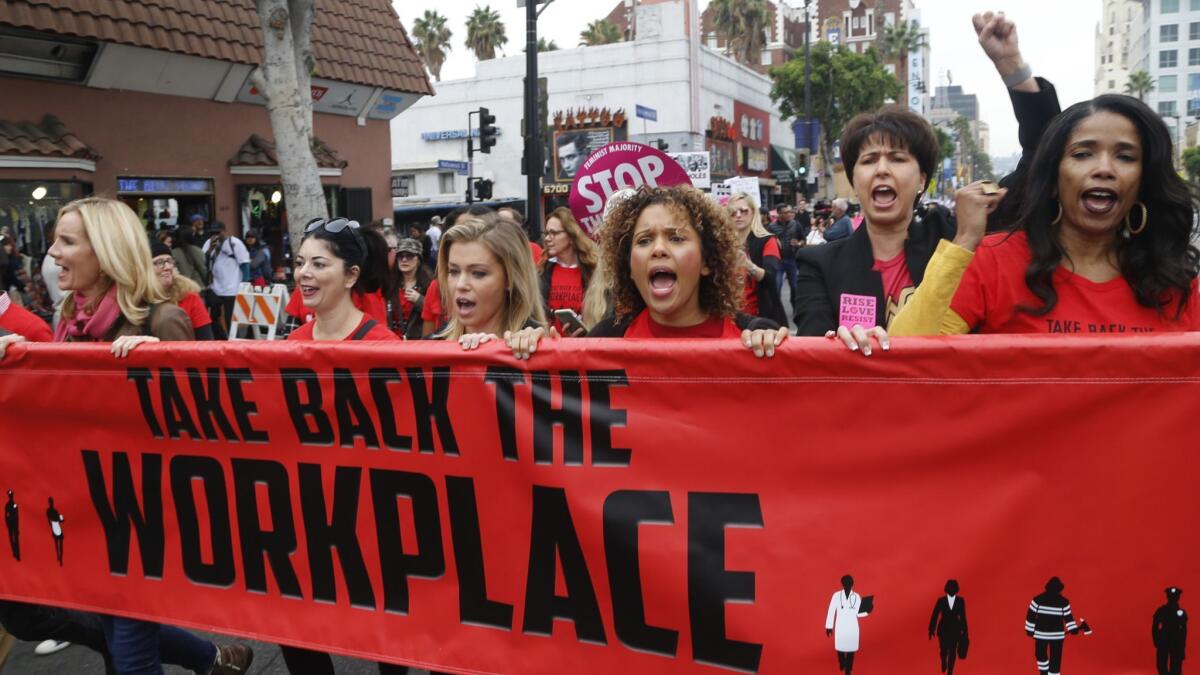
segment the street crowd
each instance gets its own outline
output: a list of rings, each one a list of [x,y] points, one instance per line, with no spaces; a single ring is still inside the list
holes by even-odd
[[[735,340],[756,357],[771,358],[790,335],[826,337],[866,356],[891,348],[889,337],[971,333],[1149,333],[1198,329],[1197,292],[1200,255],[1190,243],[1196,214],[1192,193],[1174,168],[1171,135],[1160,117],[1135,97],[1107,94],[1060,111],[1054,87],[1023,62],[1012,22],[990,13],[974,18],[980,42],[1009,91],[1024,153],[1016,170],[997,184],[980,180],[957,191],[954,211],[922,198],[939,165],[939,143],[928,121],[899,105],[861,114],[847,124],[840,140],[841,156],[858,205],[842,200],[761,210],[755,196],[739,192],[722,203],[689,186],[624,189],[607,203],[603,227],[591,238],[564,207],[544,218],[541,241],[529,241],[523,215],[513,209],[463,208],[430,225],[402,232],[343,219],[317,219],[307,224],[293,263],[290,340],[345,341],[451,340],[470,351],[497,341],[517,360],[528,360],[563,339],[628,338],[709,338]],[[240,238],[229,228],[196,215],[188,227],[150,239],[132,209],[115,199],[88,196],[60,210],[46,267],[62,295],[53,327],[0,292],[0,358],[20,342],[105,342],[117,358],[145,343],[225,338],[240,283],[272,280],[271,254],[253,231]],[[218,675],[246,672],[253,655],[245,645],[216,646],[183,630],[139,621],[2,601],[0,623],[21,639],[79,642],[104,654],[112,671],[126,675],[161,672],[162,661]],[[328,655],[284,647],[292,673],[333,672]],[[1048,648],[1038,647],[1039,671],[1060,672],[1062,627]],[[16,287],[17,275],[5,264],[5,285]],[[839,667],[850,674],[854,658],[839,657]],[[12,239],[0,239],[12,259]],[[381,673],[405,670],[381,664]]]

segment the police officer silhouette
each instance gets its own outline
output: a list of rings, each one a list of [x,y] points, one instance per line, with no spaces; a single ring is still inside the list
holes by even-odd
[[[1167,603],[1156,610],[1153,616],[1152,635],[1157,657],[1157,672],[1161,675],[1181,675],[1185,654],[1187,634],[1187,613],[1179,605],[1179,598],[1182,592],[1178,587],[1165,588]]]

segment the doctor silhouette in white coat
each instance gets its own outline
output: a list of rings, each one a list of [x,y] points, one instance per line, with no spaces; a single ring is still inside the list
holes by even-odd
[[[855,655],[859,648],[859,618],[867,617],[868,613],[860,611],[862,600],[859,594],[852,591],[854,580],[848,573],[841,580],[843,589],[836,592],[832,597],[827,614],[826,629],[827,636],[833,635],[840,670],[846,675],[851,675]]]

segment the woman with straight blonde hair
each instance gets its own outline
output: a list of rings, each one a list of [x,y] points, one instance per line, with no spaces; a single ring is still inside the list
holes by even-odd
[[[155,276],[149,245],[143,227],[131,209],[121,201],[97,197],[89,197],[69,203],[60,210],[55,231],[55,240],[48,253],[61,268],[58,283],[65,294],[62,306],[62,317],[55,334],[55,341],[85,341],[112,342],[113,354],[124,356],[139,343],[163,340],[192,340],[194,335],[189,318],[179,307],[168,303],[169,297]]]
[[[549,314],[558,310],[570,310],[579,315],[583,313],[586,293],[598,262],[599,255],[598,246],[582,231],[569,208],[561,207],[551,212],[546,221],[544,231],[544,249],[538,264],[541,294]],[[551,316],[554,326],[561,331],[562,323]]]
[[[441,294],[451,316],[444,330],[434,335],[434,339],[457,340],[465,350],[472,350],[487,342],[503,337],[519,360],[525,359],[536,350],[537,341],[547,334],[545,315],[527,239],[517,226],[506,220],[497,218],[483,219],[471,217],[460,221],[442,235],[438,255],[438,277]]]
[[[763,225],[755,200],[744,191],[731,195],[727,205],[734,227],[734,231],[743,248],[742,265],[745,272],[744,294],[742,311],[747,315],[767,318],[781,326],[788,324],[775,280],[781,257],[778,241]]]

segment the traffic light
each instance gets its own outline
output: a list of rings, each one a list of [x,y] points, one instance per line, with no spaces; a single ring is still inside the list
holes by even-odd
[[[488,179],[478,179],[478,180],[475,186],[475,193],[476,199],[482,201],[491,199],[493,194],[493,181]]]
[[[797,178],[801,180],[807,180],[809,167],[809,155],[805,152],[797,152],[797,168],[796,170]]]
[[[496,145],[496,140],[497,130],[495,126],[496,117],[489,113],[488,109],[481,107],[479,110],[479,150],[483,153],[490,154],[492,147]]]

